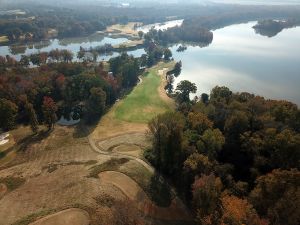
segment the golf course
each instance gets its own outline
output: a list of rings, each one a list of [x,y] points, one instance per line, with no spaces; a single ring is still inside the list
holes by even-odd
[[[159,64],[145,71],[136,87],[126,96],[119,100],[101,119],[97,125],[88,127],[83,124],[72,126],[56,126],[53,131],[40,141],[33,141],[25,146],[26,151],[18,152],[14,158],[6,162],[2,167],[1,173],[5,178],[0,179],[1,188],[2,192],[0,196],[0,224],[26,225],[31,224],[63,224],[63,221],[76,221],[79,225],[92,224],[117,224],[115,220],[120,218],[120,210],[127,210],[125,214],[129,217],[134,216],[139,216],[156,224],[187,224],[191,222],[189,212],[168,184],[143,157],[143,151],[151,146],[151,142],[147,136],[147,123],[158,114],[174,109],[175,105],[174,101],[168,97],[164,89],[166,72],[174,67],[174,62],[160,62]],[[7,143],[8,148],[11,148],[11,144]],[[1,150],[5,151],[4,145]]]

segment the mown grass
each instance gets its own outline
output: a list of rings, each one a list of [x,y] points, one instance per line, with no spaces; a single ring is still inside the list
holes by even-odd
[[[161,81],[161,77],[157,75],[158,70],[162,68],[158,66],[149,70],[149,72],[145,73],[142,78],[143,80],[141,84],[134,88],[132,92],[125,98],[115,110],[115,118],[121,120],[129,122],[144,123],[148,122],[157,115],[165,112],[171,109],[169,107],[160,97],[158,91]]]

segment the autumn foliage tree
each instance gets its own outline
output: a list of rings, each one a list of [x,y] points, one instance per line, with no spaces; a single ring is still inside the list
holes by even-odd
[[[178,113],[171,112],[167,112],[154,118],[148,125],[149,129],[153,142],[152,159],[153,163],[164,172],[168,174],[175,174],[181,169],[182,165],[182,148],[183,134],[182,129],[184,125],[184,121],[182,115]]]
[[[49,130],[53,128],[55,123],[56,123],[57,119],[57,117],[56,113],[58,109],[57,105],[51,97],[45,96],[47,97],[44,97],[42,108],[43,111],[44,121],[46,124]]]
[[[15,124],[16,116],[17,116],[18,108],[16,104],[9,100],[2,98],[0,98],[0,128],[5,129],[3,130],[8,130],[13,128]]]
[[[25,106],[26,112],[29,118],[30,125],[31,129],[35,134],[37,133],[39,128],[38,125],[39,125],[36,113],[34,109],[32,104],[31,103],[27,103]]]

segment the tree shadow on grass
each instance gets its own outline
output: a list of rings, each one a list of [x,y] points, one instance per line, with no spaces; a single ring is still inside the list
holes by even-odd
[[[152,177],[150,182],[149,189],[150,197],[153,202],[158,206],[163,207],[169,207],[171,204],[173,196],[172,195],[170,186],[167,184],[159,174],[155,173]]]
[[[42,130],[36,134],[31,134],[27,136],[16,142],[16,145],[14,145],[6,150],[0,153],[0,159],[4,158],[6,155],[15,150],[16,152],[25,151],[31,144],[36,143],[46,138],[51,134],[52,130]]]

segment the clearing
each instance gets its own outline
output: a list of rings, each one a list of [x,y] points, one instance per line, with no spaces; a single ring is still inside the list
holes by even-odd
[[[0,43],[4,43],[9,41],[7,36],[0,36]]]
[[[141,23],[137,22],[131,22],[129,23],[124,25],[120,24],[116,24],[111,26],[106,29],[106,33],[110,33],[115,34],[128,36],[132,37],[133,36],[138,37],[138,31],[134,29],[136,25],[137,26],[143,25]]]

